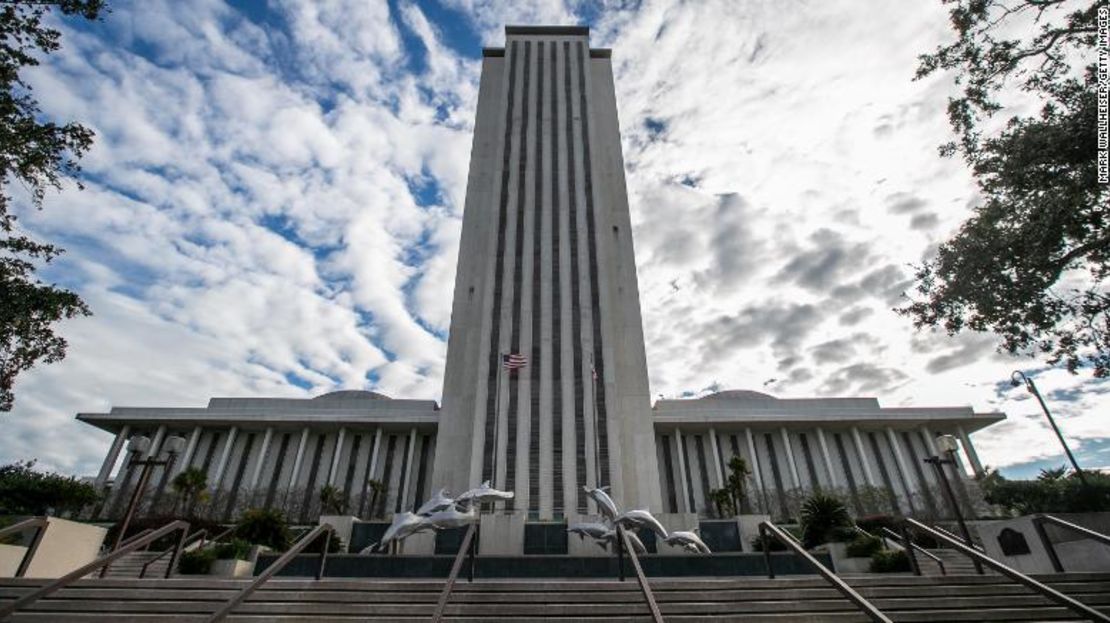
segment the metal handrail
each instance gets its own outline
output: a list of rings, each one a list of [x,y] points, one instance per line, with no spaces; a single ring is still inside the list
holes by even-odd
[[[897,542],[904,541],[900,545],[904,550],[908,547],[903,543],[909,543],[909,548],[916,550],[935,562],[938,566],[942,575],[947,575],[943,560],[912,541],[908,536],[904,537],[896,533],[884,526],[881,531]],[[916,560],[911,558],[911,562],[916,575],[921,575],[920,569],[916,564]]]
[[[922,530],[935,538],[939,538],[945,541],[959,552],[979,562],[988,566],[1033,590],[1039,594],[1050,599],[1091,620],[1110,623],[1110,617],[1058,591],[1049,587],[1018,571],[1013,569],[981,552],[966,545],[956,538],[948,536],[911,518],[905,518],[906,524],[916,530]]]
[[[445,609],[464,560],[469,556],[471,561],[470,570],[470,580],[473,581],[474,557],[477,541],[475,537],[478,529],[477,524],[471,524],[467,530],[456,556],[447,579],[438,599],[437,606],[432,619],[432,623],[439,623],[444,615]]]
[[[200,546],[196,549],[202,549],[211,543],[217,542],[222,538],[234,531],[235,527],[233,526],[211,539],[208,539],[206,544],[207,529],[203,529],[189,536],[182,545],[183,550],[199,537],[200,539]],[[171,548],[162,552],[157,556],[144,563],[138,576],[140,579],[144,578],[149,566],[161,559],[176,548]],[[169,578],[172,573],[172,566],[168,566],[164,577]]]
[[[151,528],[147,528],[128,538],[120,542],[113,550],[109,550],[109,552],[116,551],[148,535],[155,530]],[[99,572],[98,577],[104,578],[109,571],[110,565],[104,565]],[[146,545],[149,546],[149,541]]]
[[[14,577],[23,577],[29,567],[40,544],[48,526],[48,518],[45,516],[37,516],[16,523],[10,526],[0,529],[0,538],[12,534],[32,528],[36,529],[35,535],[24,554],[17,569]]]
[[[771,564],[770,543],[767,537],[768,533],[789,548],[835,588],[869,617],[873,621],[877,623],[892,623],[892,620],[885,615],[877,608],[816,559],[795,540],[789,536],[779,527],[768,521],[759,523],[760,538],[763,546],[764,558],[769,578],[774,578],[774,572]]]
[[[1064,569],[1053,544],[1049,539],[1044,527],[1044,523],[1050,523],[1080,534],[1087,538],[1106,545],[1110,545],[1110,536],[1086,528],[1051,515],[1037,515],[1031,520],[1056,572],[1063,573]]]
[[[641,591],[650,610],[654,623],[665,623],[646,577],[643,571],[634,547],[632,547],[627,534],[619,525],[616,529],[618,535],[619,543],[623,544],[624,551],[627,552],[632,562],[634,570],[637,576]]]
[[[955,539],[958,540],[966,545],[962,537],[957,536],[950,531],[939,526],[934,525],[932,528],[951,539]],[[980,545],[973,542],[969,546],[982,553],[985,552],[984,548]]]
[[[178,520],[169,523],[139,539],[133,539],[130,543],[75,570],[22,597],[15,601],[0,608],[0,620],[4,619],[16,611],[66,586],[75,580],[86,576],[89,572],[106,565],[164,536],[180,530],[182,534],[178,542],[178,552],[191,524],[185,521]]]
[[[294,543],[290,548],[264,570],[248,585],[242,589],[235,595],[222,607],[208,619],[208,623],[216,623],[227,617],[235,608],[273,576],[280,571],[309,545],[316,540],[319,536],[324,535],[325,539],[321,551],[320,560],[315,579],[320,581],[324,572],[329,545],[334,529],[330,524],[322,523]]]

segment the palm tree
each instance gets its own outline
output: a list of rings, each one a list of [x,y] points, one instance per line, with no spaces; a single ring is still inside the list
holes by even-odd
[[[346,497],[343,492],[333,485],[325,485],[320,492],[320,500],[323,511],[338,515],[346,512],[347,502]]]
[[[192,515],[195,502],[204,498],[207,492],[207,475],[205,471],[198,468],[187,468],[174,478],[171,485],[175,492],[180,496],[184,512],[188,515]]]
[[[367,481],[367,486],[371,492],[371,498],[368,511],[371,518],[377,515],[377,507],[376,505],[379,495],[386,490],[386,485],[380,481],[372,479]]]

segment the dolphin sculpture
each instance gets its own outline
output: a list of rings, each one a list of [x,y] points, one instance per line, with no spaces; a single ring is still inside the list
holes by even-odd
[[[609,487],[608,486],[591,489],[583,485],[583,489],[590,498],[594,500],[601,514],[607,519],[611,521],[615,519],[619,512],[615,503],[606,491]]]
[[[462,527],[477,522],[478,518],[477,510],[475,506],[469,506],[465,512],[460,511],[452,505],[449,508],[431,513],[427,518],[427,522],[436,530],[449,529]]]
[[[578,534],[581,540],[587,537],[597,540],[603,539],[605,535],[612,531],[609,527],[601,523],[591,522],[585,522],[583,523],[575,523],[568,526],[567,532],[573,534]]]
[[[614,523],[626,528],[647,528],[653,531],[660,538],[665,540],[668,536],[668,533],[658,520],[647,510],[638,509],[626,511],[613,519]]]
[[[408,511],[394,514],[393,521],[383,536],[380,542],[363,549],[361,553],[370,553],[376,548],[381,548],[395,541],[399,542],[416,533],[432,529],[432,524],[426,519]]]
[[[417,515],[423,516],[427,516],[437,512],[446,510],[454,506],[455,500],[450,497],[447,489],[441,488],[435,495],[424,503],[416,512]]]
[[[707,545],[701,540],[695,532],[691,531],[674,531],[667,537],[663,539],[666,544],[673,546],[681,547],[693,553],[703,553],[707,554],[711,552]]]
[[[636,554],[647,554],[647,548],[639,538],[636,533],[630,530],[625,530],[624,534],[628,536],[628,540]],[[600,538],[603,539],[608,543],[613,543],[615,547],[617,540],[617,534],[615,529],[611,529]]]
[[[508,491],[503,491],[492,488],[488,479],[478,487],[467,491],[459,495],[455,500],[455,504],[465,504],[478,503],[478,504],[500,500],[506,500],[514,498],[514,492]]]

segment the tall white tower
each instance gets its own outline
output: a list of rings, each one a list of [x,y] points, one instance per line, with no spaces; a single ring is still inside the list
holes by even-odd
[[[587,27],[506,27],[506,48],[484,50],[477,114],[466,197],[433,482],[457,492],[486,478],[518,495],[509,509],[532,519],[548,519],[588,512],[582,485],[608,485],[622,507],[662,510],[634,255],[609,49],[590,49]],[[502,360],[509,353],[528,362],[513,371]]]

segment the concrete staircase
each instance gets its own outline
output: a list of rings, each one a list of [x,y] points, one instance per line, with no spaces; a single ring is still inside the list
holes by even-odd
[[[148,567],[145,578],[159,578],[164,577],[170,558],[170,554],[164,555],[158,551],[138,551],[126,555],[111,565],[105,578],[138,578],[144,564],[160,556],[161,558]]]
[[[668,622],[725,623],[855,622],[868,620],[818,576],[795,576],[772,580],[760,578],[701,579],[651,579],[663,615]],[[82,580],[14,615],[14,622],[179,623],[203,621],[246,581],[208,578],[187,578],[132,580]],[[846,577],[846,581],[896,621],[1058,621],[1079,619],[1071,613],[999,575],[979,576],[917,577],[906,575]],[[459,582],[449,604],[447,620],[458,622],[576,621],[616,623],[651,620],[635,580],[625,582],[545,580]],[[284,579],[271,581],[238,608],[229,621],[267,621],[316,623],[366,621],[429,621],[442,586],[442,581],[323,580]],[[1110,613],[1110,573],[1100,574],[1064,574],[1039,577],[1060,591]],[[0,604],[10,602],[43,582],[23,579],[0,579]]]

